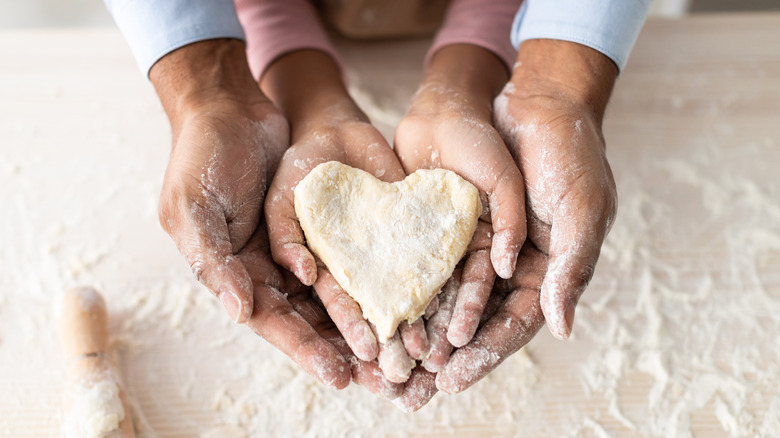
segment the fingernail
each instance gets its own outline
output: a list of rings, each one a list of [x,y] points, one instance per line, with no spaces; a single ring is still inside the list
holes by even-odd
[[[564,316],[564,321],[566,334],[566,338],[568,338],[572,331],[575,312],[575,305],[571,303],[567,307]]]
[[[452,388],[453,383],[445,374],[437,373],[435,380],[435,384],[438,390],[450,395],[452,395],[458,392],[456,388]]]
[[[220,300],[228,314],[233,321],[233,322],[237,322],[239,316],[241,312],[241,303],[235,294],[229,291],[223,291],[220,295]]]
[[[455,329],[451,326],[447,333],[447,339],[454,347],[459,348],[464,346],[470,341],[473,334],[465,333],[465,330],[462,329],[458,330]]]
[[[297,271],[296,275],[301,282],[302,283],[307,286],[312,286],[316,280],[317,276],[317,270],[316,266],[312,267],[307,261],[306,259],[302,259],[298,264],[296,271]]]
[[[509,237],[507,233],[500,233],[495,235],[493,240],[495,245],[491,251],[491,260],[497,275],[504,279],[508,279],[512,277],[516,266],[518,256],[518,252],[512,248],[510,246],[507,241]]]
[[[366,361],[373,361],[377,356],[379,351],[379,347],[377,343],[376,338],[367,323],[355,325],[355,331],[356,347],[354,352],[359,359]]]
[[[499,260],[496,260],[493,264],[493,268],[495,268],[497,275],[505,280],[510,279],[515,272],[515,265],[517,262],[517,255],[507,254],[503,254],[495,257]]]

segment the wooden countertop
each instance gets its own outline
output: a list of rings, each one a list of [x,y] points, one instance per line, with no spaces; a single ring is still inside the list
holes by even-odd
[[[572,342],[556,342],[544,329],[523,353],[513,357],[477,386],[456,397],[438,395],[429,406],[410,416],[354,387],[338,393],[322,388],[246,329],[229,324],[210,295],[191,280],[186,265],[156,222],[156,200],[168,153],[169,129],[149,83],[140,75],[120,34],[114,29],[0,31],[0,226],[0,437],[56,436],[59,432],[63,365],[54,322],[57,293],[70,285],[93,284],[104,290],[112,318],[111,328],[128,388],[135,401],[142,436],[259,436],[263,435],[568,436],[779,436],[780,424],[780,218],[780,14],[696,16],[679,20],[649,20],[615,91],[605,123],[608,151],[620,191],[620,211],[592,283],[580,305]],[[353,92],[385,134],[390,136],[419,69],[426,42],[384,43],[370,50],[359,44],[342,42]]]

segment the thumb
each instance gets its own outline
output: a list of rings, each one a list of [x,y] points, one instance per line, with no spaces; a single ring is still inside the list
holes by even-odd
[[[237,323],[244,323],[251,317],[253,306],[253,291],[251,279],[245,267],[233,253],[227,222],[223,211],[219,206],[207,201],[203,205],[188,199],[175,206],[163,201],[160,210],[160,221],[163,228],[171,236],[180,252],[185,258],[197,279],[219,298],[232,320]]]
[[[551,333],[559,339],[567,339],[571,333],[576,305],[593,275],[607,227],[606,222],[586,216],[569,215],[556,218],[552,225],[548,269],[542,284],[540,300],[541,307]]]

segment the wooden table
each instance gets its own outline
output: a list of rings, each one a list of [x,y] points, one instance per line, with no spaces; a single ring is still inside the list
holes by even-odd
[[[168,153],[169,129],[149,83],[139,73],[117,30],[33,30],[0,32],[0,284],[0,437],[57,436],[61,421],[59,403],[63,365],[54,324],[57,292],[76,284],[95,284],[105,292],[112,317],[111,328],[125,378],[136,406],[140,436],[449,436],[680,436],[779,436],[780,428],[780,172],[780,14],[697,16],[676,21],[648,21],[614,94],[605,124],[609,153],[620,191],[620,211],[591,286],[580,304],[573,341],[557,342],[545,331],[481,383],[455,398],[439,395],[417,414],[406,414],[354,387],[338,393],[323,388],[245,328],[229,324],[215,300],[191,279],[185,263],[156,223],[156,199]],[[418,71],[426,42],[383,44],[369,52],[359,44],[342,43],[352,90],[386,135],[391,135]]]

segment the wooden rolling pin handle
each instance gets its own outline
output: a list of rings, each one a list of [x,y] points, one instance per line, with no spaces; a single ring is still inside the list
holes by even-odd
[[[98,292],[90,288],[76,288],[66,291],[62,299],[62,305],[60,321],[60,332],[65,356],[68,361],[81,356],[98,355],[106,355],[109,351],[107,315],[105,302]]]
[[[71,289],[65,292],[62,298],[59,322],[61,339],[66,360],[68,389],[80,388],[108,380],[116,385],[125,415],[118,428],[107,436],[126,438],[131,438],[135,436],[132,419],[125,392],[114,366],[108,338],[108,319],[105,302],[101,295],[92,288],[84,287]],[[66,394],[66,416],[71,410],[74,394]]]

